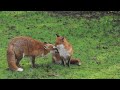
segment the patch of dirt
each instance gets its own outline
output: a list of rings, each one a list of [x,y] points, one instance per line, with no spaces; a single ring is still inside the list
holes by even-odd
[[[47,11],[52,14],[52,13],[58,15],[68,16],[79,17],[92,18],[99,18],[100,16],[109,15],[120,15],[120,11]]]

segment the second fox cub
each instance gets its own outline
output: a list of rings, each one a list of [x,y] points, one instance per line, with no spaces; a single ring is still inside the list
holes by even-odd
[[[52,62],[58,64],[62,64],[62,61],[59,53],[57,49],[55,49],[52,54]],[[70,63],[71,64],[81,65],[81,63],[80,59],[77,59],[71,58]]]
[[[63,37],[58,35],[57,33],[56,36],[57,36],[55,45],[57,48],[61,59],[65,67],[67,63],[68,66],[70,66],[70,62],[72,54],[73,54],[73,50],[72,45],[68,42],[66,38]]]
[[[33,39],[29,37],[18,37],[14,38],[9,42],[7,52],[7,60],[9,69],[16,71],[23,71],[23,69],[21,68],[19,63],[24,56],[26,56],[30,57],[31,61],[32,67],[35,67],[35,58],[38,56],[42,56],[46,55],[54,50],[55,46],[51,44],[43,43],[39,41]]]

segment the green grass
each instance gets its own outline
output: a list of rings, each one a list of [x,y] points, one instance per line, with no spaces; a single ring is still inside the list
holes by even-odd
[[[1,35],[0,42],[0,53],[1,57],[0,58],[0,79],[119,79],[120,77],[120,26],[120,22],[116,21],[120,19],[120,16],[114,15],[115,16],[110,15],[102,16],[99,18],[93,18],[89,19],[82,17],[77,18],[73,17],[58,15],[50,15],[52,14],[46,12],[18,11],[1,11],[0,14],[0,37]],[[61,65],[57,65],[52,63],[51,55],[49,54],[46,59],[42,57],[40,58],[36,58],[36,62],[39,66],[39,67],[35,69],[31,68],[29,58],[23,58],[21,62],[22,67],[23,65],[24,71],[22,72],[14,72],[6,70],[7,66],[6,53],[7,46],[10,39],[17,36],[29,36],[35,39],[42,41],[50,42],[54,44],[56,36],[54,35],[57,33],[61,35],[61,36],[65,36],[73,46],[74,50],[74,53],[73,57],[78,58],[81,60],[82,64],[81,66],[73,65],[69,68]]]

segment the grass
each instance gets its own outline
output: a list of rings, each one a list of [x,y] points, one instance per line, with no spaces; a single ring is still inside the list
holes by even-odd
[[[120,16],[114,15],[110,15],[100,16],[100,18],[89,18],[89,19],[82,17],[77,18],[68,16],[56,15],[41,11],[42,12],[22,11],[1,11],[0,14],[0,37],[1,35],[0,42],[0,56],[1,54],[0,61],[0,79],[119,79],[120,77],[120,25],[119,27],[120,21],[119,23]],[[73,57],[82,59],[81,60],[82,64],[81,66],[73,65],[72,64],[70,68],[66,67],[61,66],[63,65],[56,65],[52,63],[51,57],[50,53],[46,58],[40,57],[42,58],[36,58],[36,62],[39,66],[39,67],[35,69],[31,68],[29,58],[23,58],[21,62],[22,67],[23,65],[24,71],[22,72],[14,72],[6,70],[7,66],[6,53],[7,46],[10,39],[17,36],[29,36],[33,38],[41,41],[44,42],[44,41],[48,42],[55,43],[56,33],[58,33],[62,36],[65,36],[73,46],[74,50],[74,54]]]

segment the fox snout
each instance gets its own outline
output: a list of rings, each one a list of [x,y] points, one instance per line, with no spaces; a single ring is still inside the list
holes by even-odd
[[[56,48],[58,47],[54,47],[53,49],[55,53],[59,53],[58,49]]]

